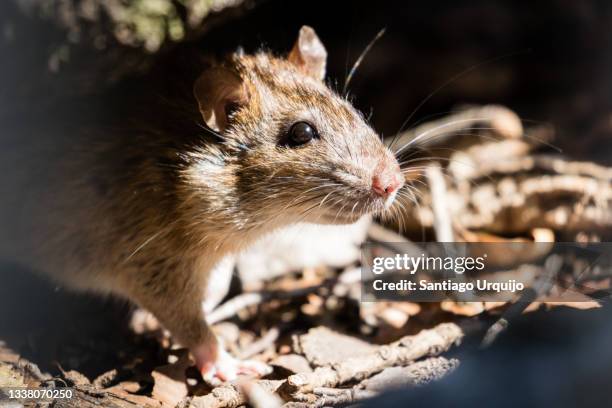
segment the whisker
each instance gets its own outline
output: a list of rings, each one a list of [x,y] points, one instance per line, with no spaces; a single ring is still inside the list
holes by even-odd
[[[470,136],[494,141],[499,142],[505,140],[509,140],[502,137],[496,137],[479,133],[468,132],[470,131],[481,130],[496,130],[492,127],[473,127],[468,127],[464,128],[460,131],[455,132],[455,130],[448,130],[443,132],[435,133],[431,135],[427,138],[421,141],[421,143],[429,142],[433,140],[437,137],[447,136],[448,135],[460,137],[463,136]],[[441,149],[441,147],[434,146],[430,148]],[[416,139],[416,138],[409,141],[408,143],[413,143]],[[420,147],[424,149],[428,147],[422,146]],[[528,135],[524,135],[524,137],[529,137]]]
[[[383,36],[386,31],[386,28],[382,28],[376,35],[367,45],[355,62],[352,67],[347,76],[345,81],[342,94],[346,96],[347,94],[348,87],[357,69],[361,64],[365,57],[371,49],[376,42]]]
[[[418,213],[417,211],[417,215],[415,218],[420,221],[418,214],[422,212],[422,208],[419,203],[412,189],[407,189],[406,192],[410,192],[411,196],[408,196],[404,194],[400,196],[408,199],[417,207]],[[425,234],[425,228],[421,223],[421,242],[425,242],[426,239]]]
[[[443,161],[454,162],[462,164],[471,166],[473,168],[479,168],[475,165],[472,165],[464,162],[453,159],[447,158],[440,158],[437,160]],[[442,172],[443,176],[450,184],[454,184],[457,180],[450,175],[445,171]],[[472,187],[478,187],[479,183],[475,180],[468,179],[464,181],[468,181]],[[418,167],[405,169],[407,172],[413,169],[421,170],[425,170],[428,166],[420,166]],[[430,186],[421,180],[416,179],[411,181],[413,181],[421,184],[427,188]],[[495,182],[495,179],[490,175],[485,175],[484,178],[491,182]],[[402,169],[402,173],[406,173],[403,171]]]
[[[340,208],[336,213],[336,214],[334,218],[334,224],[337,220],[337,219],[342,212],[344,208],[345,208],[348,203],[348,201],[346,201]]]
[[[320,207],[324,204],[325,200],[335,192],[333,191],[332,191],[326,195],[320,203],[319,206]]]
[[[466,123],[473,122],[481,120],[482,121],[487,119],[485,118],[477,118],[475,119],[471,118],[466,119],[460,119],[442,124],[434,127],[425,131],[418,135],[413,139],[409,141],[395,152],[396,157],[403,150],[407,147],[415,143],[424,137],[431,133],[441,129],[447,128],[460,123]],[[434,135],[438,136],[442,134],[434,133]]]
[[[123,262],[127,262],[141,250],[163,232],[163,230],[159,230],[147,239],[134,250]]]
[[[501,60],[519,55],[524,53],[530,51],[529,49],[525,50],[517,51],[492,58],[479,63],[475,64],[460,72],[453,76],[431,92],[421,101],[402,124],[398,133],[399,134],[402,128],[408,124],[412,118],[420,109],[426,103],[436,94],[443,89],[462,77],[475,70],[482,67],[492,63],[497,62]]]
[[[337,183],[329,183],[318,186],[316,186],[307,190],[302,192],[302,193],[288,204],[282,209],[285,210],[292,207],[290,206],[298,199],[303,196],[312,191],[315,191],[319,189],[337,186],[340,185]]]

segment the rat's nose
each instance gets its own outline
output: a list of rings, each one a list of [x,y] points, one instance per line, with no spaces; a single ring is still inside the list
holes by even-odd
[[[372,178],[372,190],[378,195],[384,198],[389,196],[401,188],[403,184],[402,177],[402,173],[388,171],[387,173],[383,171],[374,175]]]

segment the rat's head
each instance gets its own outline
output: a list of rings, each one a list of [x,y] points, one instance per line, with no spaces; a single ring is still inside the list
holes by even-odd
[[[201,113],[208,126],[219,132],[223,138],[222,148],[225,152],[225,164],[232,168],[231,193],[241,210],[253,218],[328,223],[345,223],[354,221],[366,213],[383,214],[390,208],[398,192],[404,185],[404,177],[394,156],[363,118],[345,99],[327,88],[323,81],[327,52],[311,27],[302,27],[295,45],[286,58],[277,58],[265,53],[252,56],[234,55],[226,65],[209,68],[196,81],[194,92]]]

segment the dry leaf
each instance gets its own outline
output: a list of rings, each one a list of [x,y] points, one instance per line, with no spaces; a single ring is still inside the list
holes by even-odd
[[[158,367],[151,374],[154,380],[154,385],[152,393],[152,397],[166,405],[174,407],[187,396],[188,392],[186,373],[187,368],[192,365],[187,350],[178,350],[178,361],[174,363]]]

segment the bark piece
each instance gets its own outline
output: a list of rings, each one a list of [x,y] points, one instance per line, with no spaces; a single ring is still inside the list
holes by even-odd
[[[342,334],[325,327],[318,327],[309,330],[307,334],[298,337],[299,344],[299,348],[309,362],[315,366],[328,366],[340,363],[350,358],[373,354],[377,351],[377,347],[354,337]]]
[[[117,382],[119,377],[119,371],[116,369],[112,369],[106,372],[105,372],[94,379],[91,383],[97,388],[106,388]]]
[[[280,367],[292,373],[308,372],[312,372],[312,369],[307,359],[301,355],[295,354],[290,354],[286,355],[282,355],[276,358],[270,362],[271,367],[272,366]]]
[[[394,388],[423,385],[439,379],[452,372],[459,364],[458,360],[454,359],[449,360],[441,357],[437,357],[418,362],[405,367],[390,367],[385,369],[380,373],[366,380],[351,388],[339,388],[321,387],[315,388],[311,394],[295,396],[300,402],[287,403],[284,407],[324,407],[351,404],[374,396],[385,390]]]
[[[278,339],[280,335],[281,331],[278,327],[272,327],[264,336],[245,347],[239,352],[238,358],[243,359],[247,359],[256,355],[268,349],[273,348],[275,343]]]
[[[377,352],[363,356],[351,357],[329,367],[319,367],[311,373],[302,373],[290,376],[281,388],[281,392],[286,396],[311,393],[317,387],[335,387],[349,381],[362,380],[385,368],[397,365],[405,365],[421,357],[437,355],[447,350],[454,344],[459,343],[463,336],[462,330],[456,325],[451,323],[443,323],[430,330],[424,330],[413,336],[407,336],[394,343],[378,348]]]
[[[317,408],[344,405],[354,403],[376,395],[375,393],[368,390],[353,388],[346,389],[328,388],[317,388],[312,395],[308,396],[308,406]]]
[[[240,385],[236,383],[232,383],[222,385],[213,389],[209,394],[202,396],[194,397],[185,401],[178,406],[181,408],[232,408],[241,406],[248,403],[248,397]],[[268,393],[275,393],[283,381],[261,380],[254,382]]]

